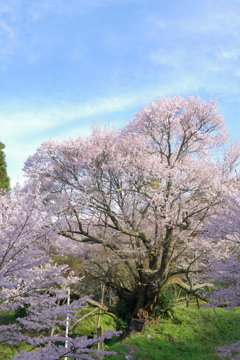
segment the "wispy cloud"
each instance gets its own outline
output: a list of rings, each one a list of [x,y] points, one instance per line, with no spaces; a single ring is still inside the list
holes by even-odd
[[[1,135],[7,135],[16,138],[35,132],[39,137],[47,131],[48,132],[57,128],[59,129],[67,124],[70,126],[75,124],[79,120],[90,118],[94,119],[95,118],[119,111],[122,111],[127,108],[134,106],[138,101],[138,97],[133,95],[126,95],[124,96],[114,96],[107,98],[100,98],[93,101],[80,104],[69,104],[58,105],[40,108],[33,108],[16,111],[8,111],[6,106],[0,108]],[[16,128],[16,124],[21,125],[21,132]]]
[[[191,94],[214,98],[219,96],[223,104],[231,104],[229,112],[239,101],[240,85],[239,81],[240,71],[240,7],[239,0],[204,0],[200,1],[186,0],[174,0],[167,2],[156,0],[71,0],[30,0],[0,0],[0,78],[1,82],[0,99],[0,119],[1,127],[0,140],[5,143],[11,178],[18,172],[26,157],[34,152],[43,140],[53,137],[60,140],[89,132],[91,122],[105,123],[110,122],[119,126],[133,117],[134,113],[158,95],[172,96],[177,93],[184,96]]]
[[[6,154],[9,165],[8,171],[13,183],[23,178],[18,165],[16,164],[23,164],[29,155],[33,154],[42,141],[47,141],[50,137],[62,140],[71,137],[75,138],[78,136],[90,133],[90,126],[93,121],[102,122],[106,122],[106,117],[110,118],[114,113],[121,112],[135,106],[139,103],[140,98],[135,95],[127,94],[129,95],[104,98],[100,98],[88,103],[76,104],[65,104],[39,108],[39,107],[29,109],[28,106],[24,109],[12,111],[5,106],[0,107],[0,114],[1,132],[0,141],[4,142],[6,146]],[[16,174],[16,168],[18,168],[18,172]]]
[[[239,47],[240,41],[240,12],[235,10],[240,8],[240,4],[236,1],[228,2],[219,0],[217,7],[215,1],[193,2],[185,0],[186,6],[182,8],[179,2],[178,11],[171,10],[175,16],[170,16],[167,14],[165,18],[159,14],[151,14],[146,20],[149,26],[149,36],[155,41],[155,45],[149,53],[149,60],[155,68],[164,69],[169,75],[169,81],[174,85],[179,79],[189,85],[189,92],[194,91],[193,86],[203,87],[217,94],[222,94],[227,91],[226,96],[231,96],[239,91],[239,78],[238,80],[240,55]],[[226,86],[226,76],[228,81]]]

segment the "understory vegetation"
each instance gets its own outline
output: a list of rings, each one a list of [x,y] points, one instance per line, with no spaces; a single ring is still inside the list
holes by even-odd
[[[125,360],[127,355],[131,355],[131,359],[138,360],[215,360],[219,359],[215,349],[216,346],[227,345],[239,339],[240,335],[240,329],[239,325],[240,317],[240,308],[236,308],[232,311],[226,310],[221,308],[215,309],[206,309],[203,305],[199,310],[194,303],[188,308],[183,305],[174,308],[171,316],[149,321],[141,333],[135,332],[105,341],[104,348],[111,351],[116,351],[116,355],[105,355],[104,360]],[[96,336],[96,327],[98,315],[95,313],[76,324],[72,332],[72,336],[83,336],[92,333]],[[0,360],[10,359],[13,354],[29,347],[26,344],[20,343],[18,348],[5,345],[0,345]],[[113,317],[103,314],[101,317],[101,323],[104,331],[114,327],[115,323]],[[1,325],[13,322],[15,318],[15,314],[8,314],[1,318]],[[79,317],[82,317],[84,313],[90,312],[92,309],[86,308],[79,313]]]

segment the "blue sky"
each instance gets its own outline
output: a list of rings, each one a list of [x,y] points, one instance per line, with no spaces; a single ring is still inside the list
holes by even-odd
[[[61,140],[89,133],[93,121],[102,124],[112,123],[121,128],[128,121],[143,107],[159,95],[171,97],[177,94],[184,96],[193,95],[208,99],[217,98],[220,111],[225,120],[233,141],[239,139],[240,129],[240,0],[66,0],[0,0],[0,139],[6,146],[5,150],[8,167],[8,172],[13,184],[22,180],[22,165],[29,155],[33,154],[42,141],[52,138]]]

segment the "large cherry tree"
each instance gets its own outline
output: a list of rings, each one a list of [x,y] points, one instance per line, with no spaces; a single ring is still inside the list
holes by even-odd
[[[105,282],[107,286],[114,288],[118,297],[123,300],[131,297],[134,301],[131,318],[144,319],[154,312],[164,289],[171,284],[176,284],[205,300],[205,295],[201,289],[206,284],[198,282],[196,274],[203,270],[205,258],[212,252],[212,247],[204,235],[204,220],[221,205],[220,197],[222,186],[227,186],[239,157],[239,146],[235,145],[235,152],[227,149],[228,138],[223,119],[219,113],[215,101],[204,102],[200,98],[176,96],[172,98],[158,98],[144,108],[120,131],[110,128],[93,127],[91,136],[59,142],[52,140],[43,143],[33,156],[29,157],[25,165],[25,171],[29,181],[29,186],[37,181],[41,181],[41,189],[45,194],[45,208],[58,222],[58,233],[67,239],[99,246],[99,254],[98,263],[106,265]]]

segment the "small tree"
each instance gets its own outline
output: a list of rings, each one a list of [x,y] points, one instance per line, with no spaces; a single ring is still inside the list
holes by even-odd
[[[7,168],[5,156],[3,149],[5,148],[5,146],[1,141],[0,144],[0,191],[3,190],[9,190],[10,188],[10,180],[7,174]]]
[[[57,360],[66,357],[70,359],[93,359],[90,355],[89,346],[101,340],[105,337],[112,337],[113,333],[106,334],[100,339],[87,340],[87,338],[67,339],[67,348],[65,345],[65,331],[60,329],[66,325],[66,317],[76,320],[74,316],[87,297],[74,301],[68,304],[62,302],[67,296],[67,288],[78,279],[66,274],[68,268],[64,265],[58,266],[52,262],[48,255],[49,237],[54,236],[54,230],[51,225],[51,221],[44,211],[43,205],[43,198],[37,193],[24,189],[14,188],[13,190],[0,197],[0,306],[1,316],[15,310],[24,309],[24,312],[16,311],[17,317],[12,324],[0,326],[0,343],[5,343],[17,347],[21,341],[26,342],[30,350],[15,354],[12,359],[21,360],[46,360],[50,359]]]

